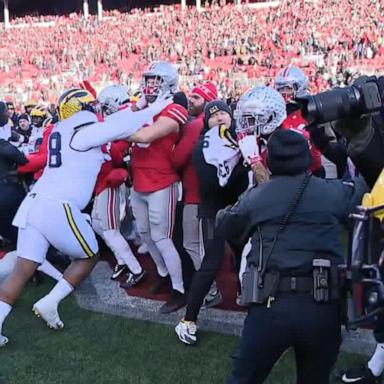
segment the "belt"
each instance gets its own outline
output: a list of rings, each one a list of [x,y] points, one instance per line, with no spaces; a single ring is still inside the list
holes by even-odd
[[[278,288],[278,292],[283,293],[283,292],[294,293],[311,293],[313,290],[313,277],[306,277],[298,276],[300,277],[290,276],[286,277],[281,277]]]

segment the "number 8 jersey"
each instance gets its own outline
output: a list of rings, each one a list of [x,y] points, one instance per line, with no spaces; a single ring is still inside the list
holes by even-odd
[[[32,192],[73,204],[81,210],[85,208],[91,198],[98,174],[104,161],[104,157],[100,146],[94,147],[87,150],[78,150],[72,145],[72,141],[77,131],[85,127],[98,122],[97,115],[87,111],[82,111],[65,120],[60,122],[53,128],[48,141],[47,165],[45,167],[42,175],[34,186]]]

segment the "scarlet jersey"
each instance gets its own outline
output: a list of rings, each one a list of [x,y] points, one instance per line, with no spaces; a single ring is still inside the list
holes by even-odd
[[[203,113],[188,122],[181,130],[180,138],[173,151],[173,164],[175,168],[181,176],[181,178],[183,189],[183,200],[185,204],[200,204],[199,189],[199,184],[197,174],[192,159],[193,150],[197,143],[204,126]]]
[[[131,144],[124,140],[119,140],[107,145],[103,145],[102,148],[103,153],[108,154],[111,159],[104,162],[98,175],[96,184],[95,189],[95,195],[98,195],[108,187],[117,187],[124,183],[128,176],[128,171],[121,167],[124,165],[124,157],[128,154],[128,150],[130,145]],[[119,170],[119,172],[115,171]]]
[[[167,187],[180,179],[173,166],[172,158],[173,156],[173,149],[179,138],[179,133],[174,132],[168,135],[155,141],[150,144],[134,144],[132,147],[132,166],[133,186],[136,192],[152,192],[160,190]],[[185,108],[174,103],[169,105],[159,114],[154,117],[152,122],[149,122],[148,125],[153,124],[160,117],[168,117],[175,121],[182,127],[188,121],[188,113]]]
[[[49,137],[54,126],[54,124],[49,124],[45,129],[43,133],[43,137],[41,145],[37,151],[27,156],[28,161],[25,165],[17,167],[20,174],[34,173],[34,180],[38,180],[42,174],[45,166],[47,162],[48,144]]]
[[[282,124],[282,129],[289,129],[294,130],[300,133],[307,139],[311,152],[312,158],[312,162],[310,168],[311,172],[318,170],[322,166],[321,161],[321,153],[316,147],[311,144],[310,138],[310,134],[306,131],[304,129],[307,124],[307,122],[303,117],[299,108],[293,112],[289,114]]]

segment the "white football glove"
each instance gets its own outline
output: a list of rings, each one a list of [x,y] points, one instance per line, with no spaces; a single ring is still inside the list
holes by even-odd
[[[238,141],[239,148],[244,159],[251,166],[262,160],[260,153],[259,147],[257,142],[257,138],[255,134],[250,135],[244,134],[246,135],[238,135],[237,139]]]

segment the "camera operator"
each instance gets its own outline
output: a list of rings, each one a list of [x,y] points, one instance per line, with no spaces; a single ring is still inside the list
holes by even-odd
[[[249,311],[245,322],[238,356],[228,384],[255,384],[264,382],[276,361],[290,347],[294,348],[297,364],[297,383],[329,384],[329,375],[338,353],[340,342],[340,310],[338,297],[339,291],[336,278],[337,266],[344,262],[343,247],[341,240],[341,224],[362,196],[367,185],[360,179],[355,182],[328,181],[312,176],[307,170],[311,161],[310,149],[306,139],[300,133],[290,130],[276,130],[271,136],[267,145],[268,154],[267,163],[272,176],[270,180],[244,193],[236,204],[218,212],[216,219],[216,230],[219,235],[231,239],[240,237],[247,233],[252,237],[252,247],[247,259],[247,269],[243,276],[241,303],[249,305]]]
[[[320,135],[316,130],[316,126],[326,123],[345,141],[346,153],[352,160],[357,169],[364,177],[369,186],[373,186],[384,166],[384,77],[375,77],[361,76],[350,87],[338,88],[312,96],[297,99],[301,105],[303,114],[312,124],[312,129],[315,135]]]
[[[23,153],[10,143],[11,131],[7,125],[8,120],[6,103],[0,102],[0,234],[2,238],[14,244],[16,243],[17,235],[17,228],[12,226],[12,221],[21,202],[25,196],[26,192],[23,185],[19,179],[16,170],[17,166],[27,163],[27,160]]]
[[[366,180],[369,186],[373,186],[384,166],[384,125],[383,112],[374,116],[364,116],[358,119],[349,118],[337,121],[332,123],[333,129],[344,136],[347,141],[347,151],[353,162],[356,167]]]

